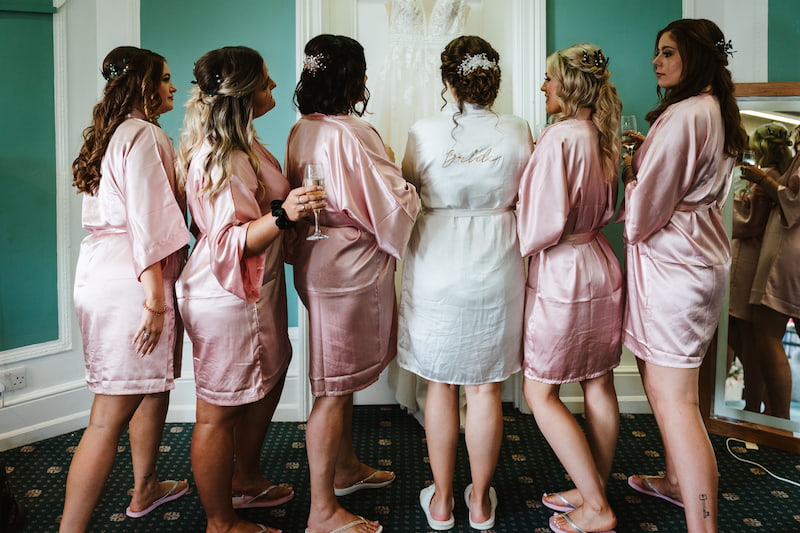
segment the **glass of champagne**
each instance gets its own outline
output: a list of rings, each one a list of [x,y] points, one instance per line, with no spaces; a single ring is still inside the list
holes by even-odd
[[[633,155],[635,150],[636,146],[635,142],[625,142],[624,132],[629,130],[634,131],[638,131],[636,117],[635,115],[622,115],[620,122],[620,128],[623,135],[623,144],[629,154]]]
[[[751,150],[744,150],[742,153],[741,158],[741,162],[744,163],[755,166],[756,163],[755,158],[754,152]]]
[[[316,186],[324,190],[324,181],[322,165],[318,164],[308,164],[305,168],[305,174],[303,184],[305,186]],[[307,240],[320,240],[330,238],[321,232],[319,226],[319,214],[321,210],[320,208],[313,209],[315,222],[315,232],[311,235],[307,237]],[[316,196],[316,193],[309,193],[312,195]]]

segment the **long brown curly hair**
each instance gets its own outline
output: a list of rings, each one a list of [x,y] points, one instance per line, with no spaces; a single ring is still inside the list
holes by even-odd
[[[670,105],[700,94],[709,86],[719,102],[725,131],[724,152],[733,158],[748,146],[748,137],[742,126],[738,106],[734,94],[734,86],[731,74],[727,67],[729,43],[726,45],[724,34],[714,22],[704,19],[681,19],[672,22],[658,32],[655,43],[655,54],[658,55],[658,42],[663,34],[669,33],[676,42],[683,65],[683,71],[678,85],[662,91],[658,87],[659,104],[646,115],[646,120],[652,124]]]
[[[143,112],[145,120],[157,125],[158,112],[163,101],[158,93],[165,61],[164,57],[149,50],[128,46],[120,46],[110,51],[104,59],[101,72],[106,81],[102,99],[93,107],[92,122],[83,132],[84,141],[79,153],[72,165],[73,183],[79,193],[88,193],[94,195],[98,189],[101,177],[101,163],[111,138],[118,127],[133,109],[139,109]]]

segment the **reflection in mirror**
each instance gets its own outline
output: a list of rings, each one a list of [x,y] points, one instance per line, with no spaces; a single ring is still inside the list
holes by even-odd
[[[800,324],[800,235],[800,110],[800,96],[778,97],[739,97],[743,125],[749,136],[754,164],[761,172],[749,172],[737,167],[726,208],[731,217],[732,256],[728,322],[720,325],[721,338],[727,333],[728,344],[719,343],[714,410],[715,415],[761,424],[800,435],[800,342],[796,329]]]

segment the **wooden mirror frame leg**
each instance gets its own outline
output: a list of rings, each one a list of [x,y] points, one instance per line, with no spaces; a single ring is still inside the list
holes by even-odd
[[[758,424],[712,415],[712,408],[714,399],[718,334],[714,338],[708,350],[700,369],[699,380],[700,408],[707,430],[711,434],[734,438],[778,449],[800,455],[800,439],[788,431]]]

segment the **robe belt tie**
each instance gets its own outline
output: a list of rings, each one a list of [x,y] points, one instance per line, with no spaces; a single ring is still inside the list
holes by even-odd
[[[692,205],[684,204],[679,204],[675,207],[675,211],[682,212],[689,212],[687,213],[705,211],[713,209],[718,209],[720,205],[716,202],[713,202],[709,204]]]
[[[594,230],[589,232],[566,235],[563,235],[559,241],[559,244],[568,244],[577,245],[586,244],[592,241],[598,236],[599,230]]]
[[[501,214],[512,211],[512,207],[503,207],[501,208],[466,209],[434,208],[424,208],[424,213],[429,215],[438,216],[461,217],[473,217],[492,216]]]

